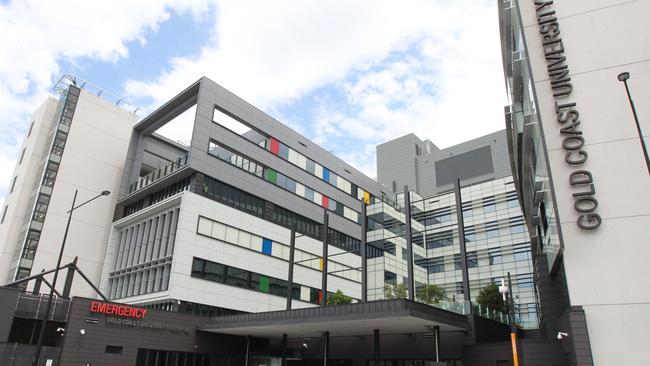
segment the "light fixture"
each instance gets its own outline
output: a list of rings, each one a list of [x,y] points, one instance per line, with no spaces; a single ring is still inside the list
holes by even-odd
[[[564,337],[568,337],[568,333],[562,332],[558,332],[557,337],[558,340],[562,340]]]
[[[85,335],[86,333],[85,329],[81,328],[83,329],[80,329],[79,333],[82,335]]]

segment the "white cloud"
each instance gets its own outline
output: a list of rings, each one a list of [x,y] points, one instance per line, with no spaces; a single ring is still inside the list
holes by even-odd
[[[167,70],[154,80],[132,80],[126,83],[126,93],[135,98],[149,98],[153,105],[162,103],[204,75],[271,114],[282,115],[282,110],[319,87],[327,87],[342,93],[344,102],[323,97],[310,121],[283,121],[306,132],[308,136],[357,166],[369,175],[374,176],[374,146],[378,143],[412,132],[443,147],[503,128],[504,96],[496,6],[493,0],[419,1],[319,1],[315,0],[298,2],[287,0],[252,2],[223,0],[217,3],[214,37],[196,57],[174,59]],[[340,144],[340,136],[354,136],[361,143],[352,147],[356,152]]]
[[[59,61],[74,62],[80,58],[113,62],[128,57],[128,42],[145,43],[161,23],[177,12],[190,12],[205,22],[207,17],[214,15],[212,35],[196,57],[175,57],[156,79],[125,81],[125,93],[154,107],[205,75],[266,111],[280,117],[307,96],[317,101],[315,109],[288,113],[292,119],[285,122],[372,176],[374,172],[374,145],[411,131],[443,147],[501,128],[504,97],[496,7],[493,0],[382,1],[368,0],[306,1],[179,0],[113,1],[104,3],[84,1],[28,1],[0,5],[0,41],[4,45],[0,57],[0,133],[0,167],[9,172],[25,128],[28,116],[43,99],[60,73]],[[335,99],[316,92],[323,88],[338,93]],[[346,135],[356,139],[354,146],[341,145]],[[7,185],[10,177],[1,176],[0,190]]]
[[[10,2],[0,5],[0,43],[2,47],[0,54],[0,117],[0,170],[11,173],[30,115],[50,92],[53,84],[60,75],[59,61],[64,60],[73,61],[81,56],[96,60],[115,61],[128,56],[127,43],[134,41],[145,43],[147,35],[156,30],[159,24],[169,18],[171,9],[177,12],[189,11],[198,15],[207,5],[203,0],[189,1],[177,1],[141,0],[137,1],[115,0],[106,2],[90,1],[46,1],[27,0]],[[0,191],[4,192],[11,177],[7,174],[0,176]]]

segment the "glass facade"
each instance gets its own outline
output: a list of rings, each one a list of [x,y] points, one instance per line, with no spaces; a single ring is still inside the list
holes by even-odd
[[[507,90],[510,105],[506,108],[506,125],[508,136],[508,144],[515,184],[523,206],[522,210],[532,237],[534,246],[538,252],[546,256],[549,268],[558,268],[558,262],[561,258],[562,246],[553,194],[550,174],[548,169],[545,145],[527,51],[525,45],[524,33],[517,0],[504,3],[503,13],[502,34],[503,59]],[[511,202],[515,205],[513,196]]]
[[[451,302],[475,301],[481,289],[507,278],[507,273],[511,274],[513,285],[512,292],[517,308],[516,321],[525,328],[535,328],[539,327],[536,289],[533,280],[533,269],[530,238],[526,229],[519,206],[511,204],[516,194],[511,176],[465,187],[461,189],[462,208],[464,227],[460,228],[457,218],[456,200],[454,192],[423,198],[410,191],[411,238],[413,250],[415,298],[426,285],[433,284],[441,287]],[[408,283],[407,265],[408,261],[403,193],[397,197],[402,206],[395,207],[385,204],[370,205],[368,209],[368,220],[374,224],[368,226],[368,244],[382,248],[384,252],[382,260],[369,261],[369,271],[390,273],[389,277],[381,276],[387,284]],[[460,235],[464,235],[470,295],[465,294],[463,288],[462,263]],[[381,298],[383,294],[379,283],[375,283],[373,289],[369,283],[369,299]]]

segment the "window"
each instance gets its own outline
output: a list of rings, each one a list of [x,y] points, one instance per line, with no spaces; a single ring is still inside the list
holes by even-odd
[[[530,245],[529,243],[521,243],[513,246],[514,260],[517,261],[527,261],[531,260],[532,256]]]
[[[210,281],[219,282],[223,283],[225,279],[225,273],[226,269],[224,265],[212,262],[206,261],[205,263],[205,267],[203,275],[203,278]]]
[[[14,193],[13,192],[15,188],[15,185],[17,180],[17,176],[14,176],[10,189],[10,193]]]
[[[59,164],[52,161],[49,161],[46,168],[42,184],[45,186],[49,187],[53,187],[55,182],[59,166]]]
[[[262,292],[278,296],[286,297],[287,293],[288,285],[287,281],[233,267],[197,258],[193,258],[192,277],[225,284],[231,286]],[[301,288],[305,287],[305,291],[309,291],[318,295],[319,290],[295,284],[292,288],[292,299],[301,300]],[[313,303],[319,303],[320,297],[316,296],[309,300],[305,297],[304,301],[309,301]]]
[[[396,285],[397,283],[397,276],[395,273],[388,271],[384,271],[384,282],[385,284]]]
[[[517,225],[511,226],[511,233],[513,234],[518,233],[522,233],[524,232],[524,228],[523,224],[519,224]]]
[[[533,287],[533,278],[532,274],[521,274],[516,276],[516,282],[519,289],[528,289],[528,288],[532,289]]]
[[[114,354],[121,355],[123,350],[123,347],[121,346],[107,345],[105,347],[105,353],[108,354]]]
[[[427,249],[431,249],[440,248],[444,246],[449,246],[453,245],[453,234],[452,230],[448,230],[440,232],[426,235]]]
[[[491,221],[493,222],[488,222],[485,224],[486,228],[485,227],[486,233],[486,237],[489,239],[493,238],[497,238],[499,236],[499,232],[498,225],[497,221]]]
[[[3,212],[2,216],[0,220],[0,224],[2,224],[4,221],[7,213],[8,207],[8,205],[6,205],[3,210]]]
[[[490,265],[502,264],[502,259],[501,250],[499,249],[493,249],[489,251],[489,255]]]
[[[227,271],[226,284],[238,287],[249,288],[249,278],[250,272],[232,267],[228,267]]]
[[[468,268],[474,268],[478,267],[478,261],[477,252],[475,251],[471,252],[467,252],[467,262]]]
[[[496,212],[496,207],[495,200],[493,196],[489,197],[483,198],[483,209],[484,213]]]
[[[25,154],[26,150],[26,148],[23,148],[23,149],[20,156],[19,163],[18,163],[19,165],[22,164]]]
[[[462,269],[461,258],[460,254],[455,254],[454,257],[454,266],[455,270],[460,270]]]
[[[434,257],[429,268],[429,272],[432,273],[437,273],[444,272],[444,257],[436,257],[435,259]]]
[[[35,121],[32,121],[29,128],[28,132],[27,137],[30,137],[31,133],[32,133]]]
[[[465,240],[466,242],[470,242],[475,240],[476,237],[475,232],[475,227],[472,225],[468,226],[466,226],[464,230]]]
[[[463,284],[462,282],[457,282],[455,288],[456,286],[456,294],[461,295],[465,294],[464,293]]]

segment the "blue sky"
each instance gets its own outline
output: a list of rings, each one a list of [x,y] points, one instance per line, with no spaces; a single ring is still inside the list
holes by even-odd
[[[4,46],[0,59],[0,160],[0,191],[5,192],[31,114],[47,95],[53,95],[52,86],[62,74],[73,74],[150,112],[201,76],[207,76],[352,164],[370,176],[375,177],[375,145],[411,132],[444,148],[503,128],[503,107],[506,103],[500,56],[496,0],[447,0],[395,1],[315,1],[156,0],[97,2],[60,0],[55,2],[27,0],[19,2],[0,2],[0,40]]]

